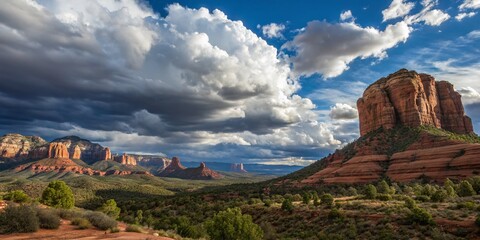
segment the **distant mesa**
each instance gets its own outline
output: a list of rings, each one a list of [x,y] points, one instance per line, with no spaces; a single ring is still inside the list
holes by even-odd
[[[387,177],[393,181],[404,182],[418,180],[443,182],[446,178],[461,179],[477,174],[480,170],[480,138],[473,132],[472,121],[464,112],[460,94],[454,91],[453,85],[445,81],[436,81],[432,76],[402,69],[397,72],[375,82],[366,89],[363,95],[357,102],[361,137],[352,143],[319,161],[305,168],[283,178],[282,183],[293,183],[301,185],[329,184],[342,183],[368,183]]]
[[[164,170],[159,173],[159,176],[165,177],[180,178],[184,179],[201,180],[209,180],[222,178],[223,176],[215,171],[208,168],[204,162],[200,163],[200,166],[196,168],[186,168],[180,163],[180,159],[177,157],[173,157],[171,163]]]
[[[235,172],[244,173],[248,172],[244,169],[244,167],[243,163],[232,163],[230,169],[230,171]]]
[[[125,153],[123,153],[123,154],[119,156],[115,156],[113,160],[119,163],[126,165],[132,165],[136,166],[137,164],[137,163],[136,159],[132,156],[128,155]],[[109,148],[108,151],[109,153]],[[111,152],[110,155],[111,157]]]
[[[60,158],[69,159],[69,153],[66,146],[62,143],[57,142],[53,142],[49,144],[48,157],[48,158],[52,158],[56,159]]]
[[[5,158],[10,158],[18,160],[30,158],[29,153],[34,149],[40,146],[47,144],[47,141],[39,137],[35,136],[25,136],[18,134],[11,133],[13,134],[7,134],[1,137],[0,138],[0,157]]]

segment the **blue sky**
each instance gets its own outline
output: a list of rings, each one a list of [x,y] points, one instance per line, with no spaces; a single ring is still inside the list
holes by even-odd
[[[283,164],[307,164],[358,138],[358,122],[355,102],[370,83],[402,68],[428,73],[440,80],[449,80],[462,95],[467,114],[472,117],[476,130],[480,129],[480,27],[480,0],[366,1],[163,1],[92,0],[64,1],[54,0],[20,1],[9,0],[0,2],[0,64],[5,67],[0,70],[0,133],[16,132],[42,136],[49,140],[66,135],[77,135],[111,147],[114,152],[149,153],[179,156],[187,161],[255,162]]]

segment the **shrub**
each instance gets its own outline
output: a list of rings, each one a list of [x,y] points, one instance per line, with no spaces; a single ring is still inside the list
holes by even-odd
[[[328,214],[328,218],[333,220],[336,219],[343,218],[344,215],[343,212],[336,208],[332,208]]]
[[[292,201],[289,199],[284,199],[284,201],[282,203],[281,209],[285,211],[292,212],[294,208]]]
[[[266,199],[262,202],[264,202],[264,206],[266,207],[270,207],[272,204],[273,203],[272,200],[268,199]]]
[[[457,194],[461,197],[472,196],[476,194],[475,189],[474,191],[473,187],[468,181],[464,180],[459,184]]]
[[[142,233],[143,231],[141,227],[137,225],[128,225],[125,230],[127,232],[133,232]]]
[[[383,180],[379,182],[377,187],[378,193],[387,194],[392,194],[396,191],[393,189],[391,189],[387,182],[384,180]]]
[[[313,202],[314,206],[319,206],[320,204],[320,199],[316,191],[315,193],[314,191],[313,196]]]
[[[113,219],[107,215],[101,212],[88,212],[85,217],[88,219],[91,224],[101,230],[107,230],[112,228],[117,227],[117,222]]]
[[[215,240],[228,239],[246,239],[259,240],[263,238],[263,230],[257,225],[252,221],[252,217],[249,215],[242,215],[240,208],[230,208],[214,215],[212,219],[207,221],[205,225],[208,233],[211,239]]]
[[[22,205],[18,206],[8,205],[3,213],[0,214],[0,231],[4,233],[21,233],[34,232],[39,229],[39,221],[35,209],[31,206],[26,205]]]
[[[410,209],[416,208],[417,206],[415,200],[410,197],[406,197],[405,200],[405,207],[409,208]]]
[[[377,197],[378,200],[385,201],[390,201],[392,200],[392,196],[389,194],[378,194]]]
[[[418,207],[416,207],[411,209],[411,212],[408,217],[411,222],[417,223],[423,225],[431,224],[433,223],[433,219],[431,214],[425,209]]]
[[[422,202],[426,202],[430,201],[430,197],[425,195],[418,195],[420,196],[416,196],[415,199],[416,200]]]
[[[307,205],[310,203],[312,197],[310,193],[306,192],[305,191],[302,195],[302,202]]]
[[[119,217],[121,210],[118,206],[117,208],[117,204],[114,199],[110,199],[106,201],[98,210],[113,218],[113,219],[117,219]]]
[[[74,197],[72,191],[65,182],[57,180],[50,182],[46,189],[42,192],[42,203],[57,208],[63,208],[68,209],[73,207],[75,202]]]
[[[3,198],[5,200],[12,201],[18,203],[22,203],[30,201],[30,197],[21,190],[16,190],[8,192],[5,196],[4,194]]]
[[[369,199],[375,199],[377,195],[377,191],[376,187],[371,184],[368,184],[366,188],[365,195],[366,198]]]
[[[349,187],[347,190],[347,192],[349,196],[357,196],[358,192],[357,194],[357,189],[353,187]]]
[[[321,197],[321,204],[328,206],[332,206],[334,202],[334,199],[332,195],[330,194],[323,194]]]
[[[445,200],[448,196],[448,194],[446,190],[441,189],[437,190],[431,197],[431,200],[434,202],[441,202],[445,201]]]
[[[76,218],[72,220],[71,224],[74,225],[78,226],[78,229],[87,229],[92,227],[92,225],[88,219],[84,218]]]
[[[57,214],[60,218],[69,220],[73,220],[73,219],[82,217],[83,215],[80,211],[69,209],[56,209]]]
[[[49,229],[58,229],[60,225],[60,218],[53,209],[43,209],[37,208],[37,216],[39,220],[40,226],[40,228]]]

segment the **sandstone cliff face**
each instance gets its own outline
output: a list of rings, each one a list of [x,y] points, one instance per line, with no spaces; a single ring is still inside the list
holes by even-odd
[[[18,134],[6,134],[0,138],[0,157],[9,158],[21,159],[25,159],[29,157],[29,153],[34,149],[47,143],[44,139],[36,136],[25,136]]]
[[[321,160],[324,165],[317,165],[319,169],[315,173],[300,180],[297,184],[367,183],[376,181],[386,176],[394,181],[403,182],[422,179],[441,182],[447,178],[456,179],[461,179],[480,173],[480,139],[474,134],[470,118],[465,115],[460,96],[450,83],[444,81],[436,82],[432,76],[405,70],[401,70],[374,83],[366,89],[362,97],[358,101],[358,107],[360,122],[361,137],[343,149]],[[462,140],[457,137],[449,137],[450,132],[461,134],[470,134]],[[428,125],[421,128],[411,128],[423,125]]]
[[[81,159],[87,163],[92,163],[98,161],[111,159],[111,154],[110,149],[107,149],[98,144],[90,142],[89,140],[83,139],[76,136],[69,136],[53,140],[52,142],[56,142],[64,144],[67,148],[70,155],[74,159]],[[79,152],[80,156],[78,157]]]
[[[122,155],[114,157],[114,161],[118,162],[125,165],[137,165],[136,159],[132,156],[128,155],[125,153],[122,154]]]
[[[178,157],[172,157],[172,161],[168,167],[159,174],[159,176],[168,177],[187,179],[198,180],[209,180],[218,179],[223,177],[222,175],[206,167],[206,165],[203,161],[198,168],[186,168],[182,166]]]
[[[464,134],[474,132],[470,118],[465,115],[460,94],[454,91],[453,86],[449,83],[444,81],[436,82],[433,77],[425,74],[419,74],[404,69],[379,80],[368,87],[361,98],[357,101],[360,123],[360,132],[362,136],[381,127],[388,129],[392,128],[398,125],[404,125],[414,127],[425,125],[430,125],[460,134]]]
[[[64,158],[68,159],[69,157],[69,153],[66,146],[64,144],[60,143],[50,143],[49,146],[48,154],[48,158]]]

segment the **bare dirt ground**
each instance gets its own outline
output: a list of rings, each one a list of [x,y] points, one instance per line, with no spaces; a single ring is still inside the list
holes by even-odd
[[[78,239],[86,240],[89,239],[104,239],[127,240],[174,240],[170,238],[154,236],[153,233],[143,233],[125,232],[125,224],[119,223],[120,232],[116,233],[111,233],[91,228],[93,229],[78,230],[76,226],[70,225],[69,221],[63,221],[59,229],[53,230],[40,229],[38,232],[32,233],[21,233],[4,235],[0,235],[0,239],[9,240],[55,240]]]

